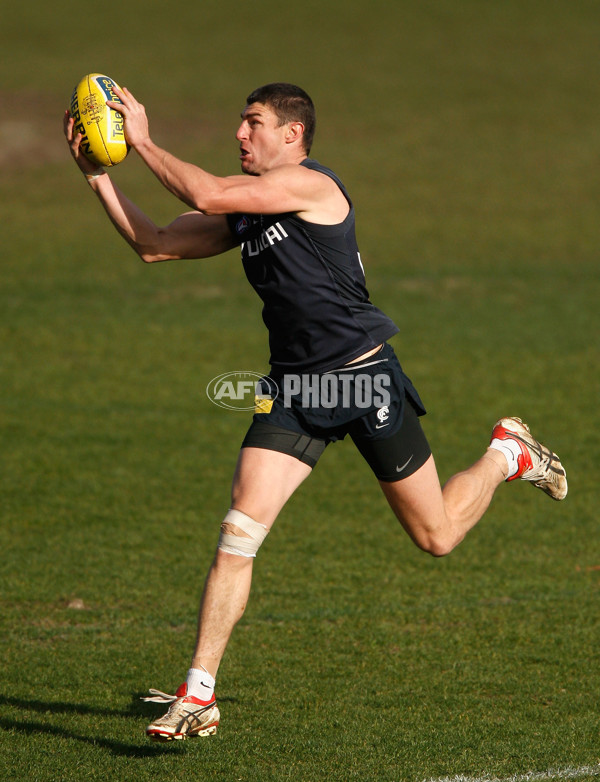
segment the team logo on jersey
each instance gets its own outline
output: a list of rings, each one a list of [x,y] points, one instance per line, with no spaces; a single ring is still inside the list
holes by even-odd
[[[236,226],[236,233],[240,234],[244,233],[250,226],[250,222],[246,216],[243,216],[239,221]]]

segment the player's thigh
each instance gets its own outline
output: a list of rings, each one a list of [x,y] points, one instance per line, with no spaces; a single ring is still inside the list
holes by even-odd
[[[245,513],[257,522],[270,528],[282,508],[298,487],[311,473],[312,467],[295,457],[288,454],[263,448],[251,447],[243,447],[240,451],[232,485],[232,507]]]
[[[421,467],[411,475],[401,480],[390,482],[380,481],[381,488],[391,508],[404,528],[415,542],[421,546],[427,543],[429,536],[434,533],[447,523],[441,487],[434,459],[432,454]]]

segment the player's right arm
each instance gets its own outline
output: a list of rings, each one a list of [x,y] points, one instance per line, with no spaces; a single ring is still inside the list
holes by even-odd
[[[165,227],[159,227],[135,204],[122,193],[106,173],[105,173],[87,181],[98,197],[111,221],[119,233],[144,261],[148,263],[167,260],[205,258],[220,254],[234,247],[236,243],[231,234],[224,215],[205,215],[198,212],[186,212]],[[73,134],[73,119],[65,112],[64,131],[72,156],[84,175],[92,176],[97,169],[80,151],[81,134]]]
[[[122,193],[107,174],[103,174],[90,183],[116,229],[135,251],[145,263],[150,263],[169,260],[206,258],[221,254],[236,245],[224,216],[209,216],[196,212],[188,212],[179,216],[171,223],[164,227],[159,227]]]

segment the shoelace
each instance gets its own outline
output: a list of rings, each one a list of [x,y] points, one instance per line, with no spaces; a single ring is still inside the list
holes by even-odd
[[[151,687],[149,690],[150,695],[145,697],[140,698],[144,701],[148,702],[167,703],[171,703],[178,700],[178,696],[165,693]]]
[[[554,463],[559,463],[558,457],[548,449],[536,442],[536,444],[539,448],[534,449],[539,460],[539,464],[523,475],[528,480],[536,482],[548,480],[556,482],[558,475],[562,475],[564,471],[556,467]],[[532,446],[529,445],[530,453],[533,449]]]
[[[530,435],[528,427],[524,424],[522,425],[527,429],[528,439],[518,432],[510,431],[511,436],[525,446],[529,450],[532,460],[537,460],[538,463],[522,475],[522,479],[534,482],[541,480],[549,479],[549,471],[553,469],[552,461],[559,461],[555,454]]]

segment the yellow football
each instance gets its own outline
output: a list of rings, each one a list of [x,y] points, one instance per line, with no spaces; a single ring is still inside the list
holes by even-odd
[[[118,85],[108,76],[96,73],[86,75],[73,90],[69,112],[74,119],[74,134],[81,132],[82,136],[80,149],[89,160],[101,166],[115,166],[127,157],[129,149],[124,130],[123,115],[107,106],[106,101],[121,102],[113,90]]]

